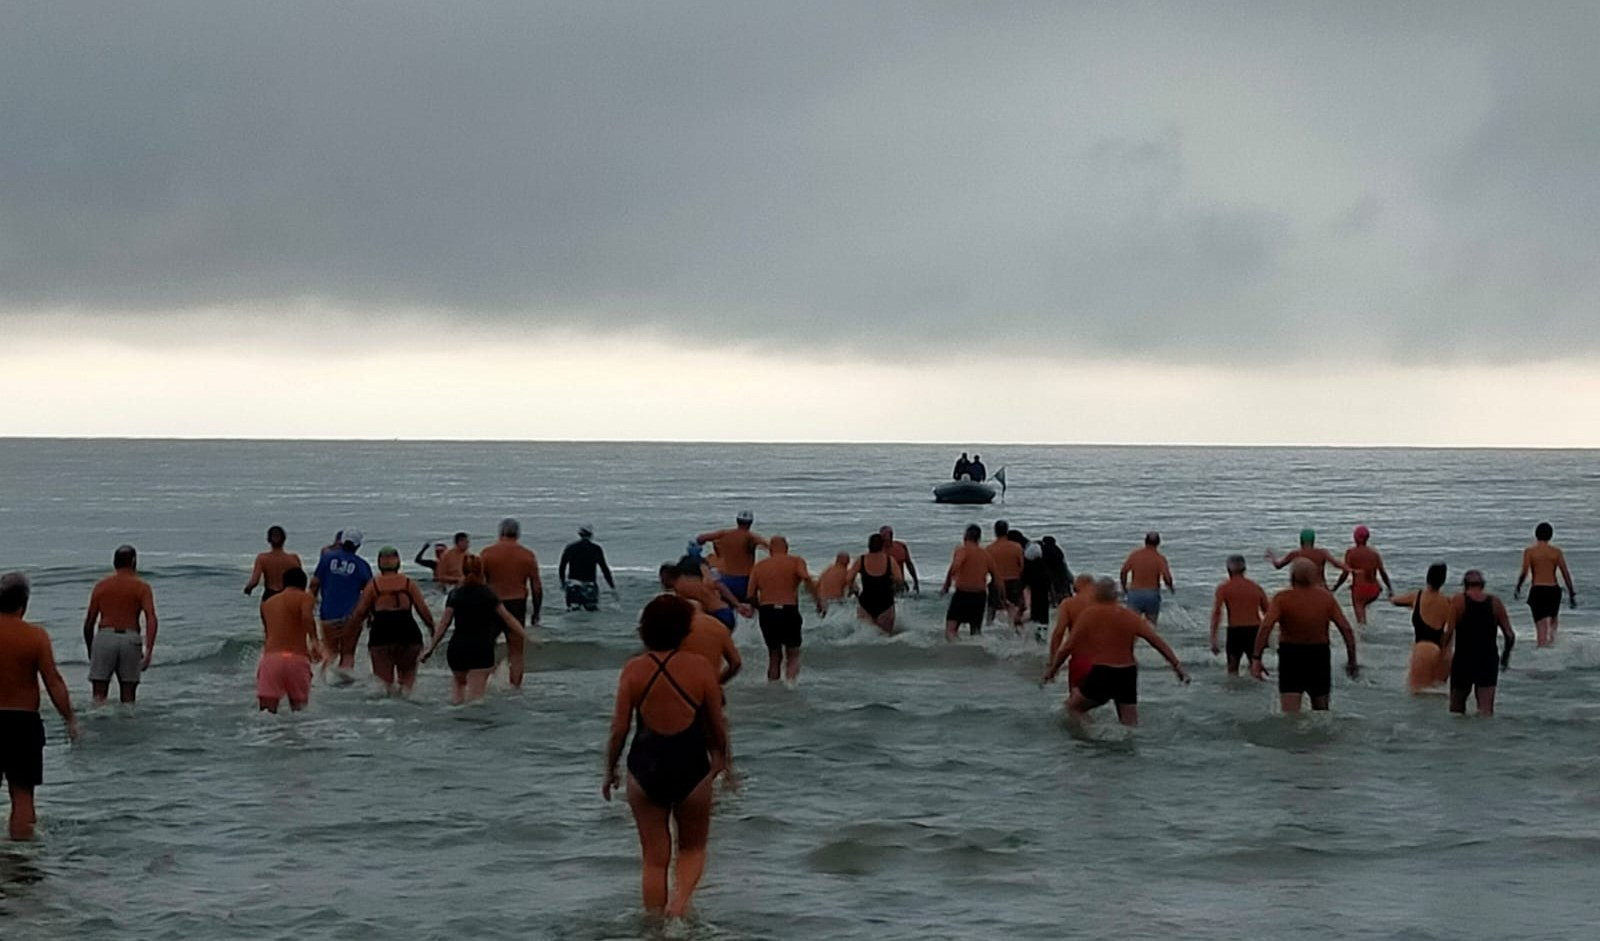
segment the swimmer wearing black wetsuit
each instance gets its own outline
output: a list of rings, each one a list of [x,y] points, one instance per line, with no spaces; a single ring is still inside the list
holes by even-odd
[[[1448,636],[1454,636],[1455,650],[1450,673],[1450,712],[1464,715],[1468,693],[1475,694],[1478,715],[1486,717],[1494,715],[1496,689],[1500,669],[1508,668],[1515,637],[1505,605],[1496,597],[1485,592],[1486,581],[1481,571],[1471,570],[1463,578],[1463,593],[1453,600]],[[1496,647],[1496,628],[1506,638],[1503,653]]]

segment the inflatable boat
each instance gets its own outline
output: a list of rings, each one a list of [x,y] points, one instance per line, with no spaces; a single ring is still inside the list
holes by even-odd
[[[990,504],[999,496],[1004,495],[1006,484],[1005,469],[1001,468],[994,476],[992,481],[976,482],[966,479],[944,483],[933,489],[935,503],[975,505]]]

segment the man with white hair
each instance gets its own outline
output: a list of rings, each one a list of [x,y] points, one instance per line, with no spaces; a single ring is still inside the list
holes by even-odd
[[[532,603],[531,624],[537,626],[541,617],[543,593],[537,558],[532,551],[520,544],[520,524],[515,518],[505,518],[499,525],[497,542],[485,548],[481,554],[486,583],[495,593],[510,615],[525,627],[529,625],[529,599]],[[521,686],[525,670],[525,639],[509,632],[506,636],[508,679],[515,688]]]
[[[57,667],[49,637],[44,630],[24,620],[32,589],[26,577],[17,572],[0,576],[0,778],[8,785],[10,804],[9,835],[13,841],[32,840],[36,819],[34,791],[42,781],[45,732],[39,712],[41,681],[55,707],[65,721],[69,739],[76,742],[79,732],[68,689]]]
[[[558,565],[558,578],[563,587],[568,611],[580,609],[591,612],[599,609],[599,589],[597,575],[603,576],[609,588],[615,593],[616,583],[606,560],[603,548],[593,541],[594,531],[593,526],[585,524],[578,528],[578,539],[565,547]]]

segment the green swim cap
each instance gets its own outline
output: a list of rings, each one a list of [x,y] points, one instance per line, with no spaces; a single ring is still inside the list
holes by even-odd
[[[1309,544],[1314,543],[1316,535],[1314,530],[1310,528],[1305,528],[1300,533],[1300,542],[1303,544]]]
[[[378,553],[380,571],[395,571],[399,569],[399,552],[397,548],[392,546],[383,546]],[[391,557],[396,561],[391,565],[385,565],[384,562],[385,557]]]

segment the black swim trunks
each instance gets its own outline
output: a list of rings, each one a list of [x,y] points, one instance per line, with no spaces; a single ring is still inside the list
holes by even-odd
[[[45,741],[44,727],[39,712],[30,710],[0,710],[0,779],[19,788],[34,789],[42,782],[42,758]]]
[[[760,630],[768,650],[776,650],[782,648],[795,649],[800,647],[802,642],[801,630],[803,621],[800,609],[794,605],[762,605],[758,611]]]
[[[1278,668],[1279,690],[1281,694],[1304,694],[1314,698],[1328,697],[1331,690],[1331,646],[1327,644],[1297,644],[1280,642],[1278,649]]]
[[[510,615],[523,626],[527,627],[527,611],[528,603],[526,597],[520,599],[502,600],[501,603]]]
[[[267,587],[263,587],[263,592],[261,600],[261,603],[264,603],[271,598],[280,593],[283,589],[274,589]]]
[[[987,609],[987,598],[985,593],[980,591],[957,591],[952,594],[947,610],[946,620],[958,625],[965,624],[969,625],[972,633],[980,633]]]
[[[1117,667],[1097,665],[1092,667],[1079,684],[1077,691],[1095,707],[1110,701],[1120,706],[1137,704],[1137,665]]]
[[[1226,655],[1231,660],[1242,657],[1246,658],[1252,662],[1256,659],[1254,655],[1254,646],[1260,628],[1253,626],[1231,626],[1227,628],[1226,643]]]
[[[1457,651],[1451,664],[1450,686],[1453,691],[1469,691],[1475,688],[1494,688],[1497,684],[1499,668],[1499,659],[1497,651],[1491,648],[1485,652],[1467,652]]]
[[[1004,597],[1009,604],[1015,607],[1021,607],[1024,601],[1025,584],[1021,579],[1009,579],[1004,582],[1003,587]]]
[[[1537,585],[1530,588],[1527,599],[1533,620],[1539,621],[1559,616],[1562,600],[1562,595],[1560,587],[1555,585]]]

